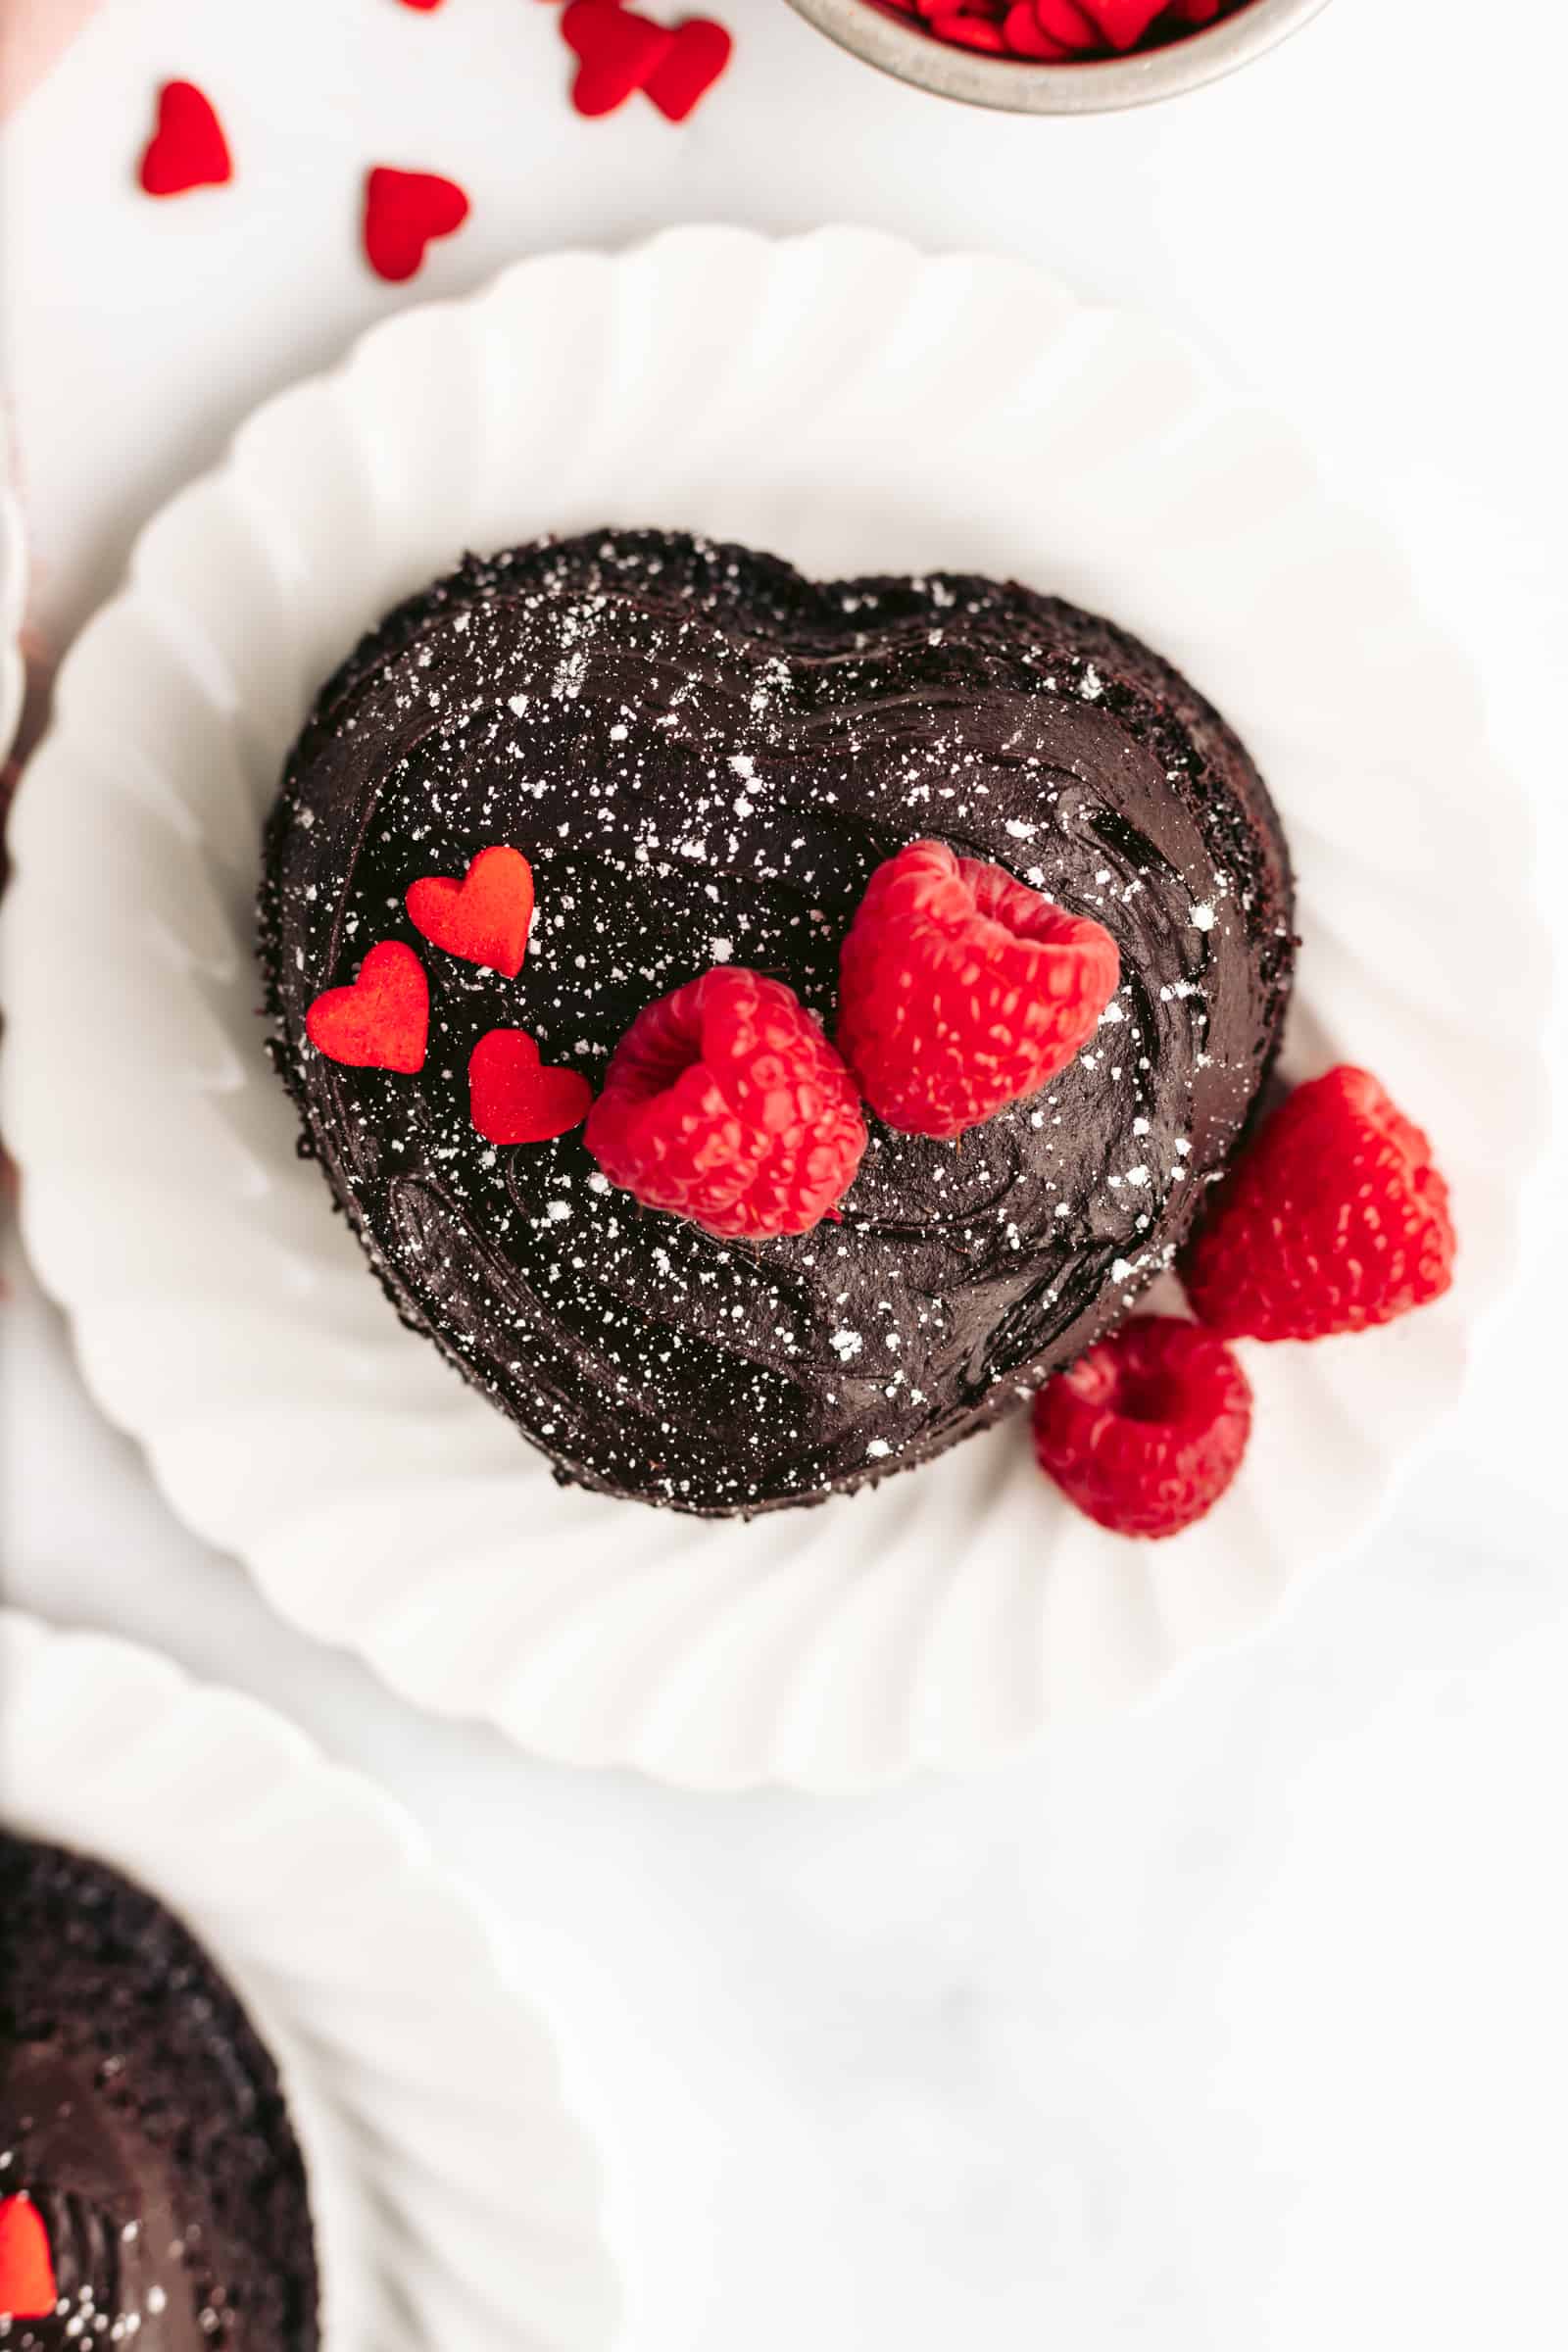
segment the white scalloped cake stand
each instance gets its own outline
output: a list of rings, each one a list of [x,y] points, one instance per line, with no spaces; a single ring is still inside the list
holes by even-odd
[[[228,1976],[277,2061],[308,2168],[321,2275],[323,2352],[600,2352],[615,2339],[619,2288],[600,2232],[598,2166],[562,2101],[553,2039],[520,1996],[477,1906],[437,1866],[417,1827],[368,1782],[328,1762],[304,1735],[250,1698],[195,1685],[166,1659],[114,1639],[54,1632],[19,1612],[0,1610],[0,1816],[10,1829],[98,1857],[168,1903]]]
[[[618,259],[578,253],[521,263],[476,298],[409,311],[368,333],[339,369],[266,404],[219,469],[178,496],[141,537],[128,585],[75,647],[16,818],[19,878],[8,921],[6,1123],[25,1169],[25,1234],[42,1277],[70,1311],[86,1379],[109,1415],[140,1437],[172,1502],[211,1541],[239,1552],[288,1618],[362,1654],[422,1707],[488,1717],[529,1746],[577,1763],[623,1761],[691,1785],[869,1786],[923,1764],[969,1766],[1054,1721],[1125,1705],[1189,1658],[1255,1628],[1307,1571],[1368,1531],[1396,1475],[1458,1395],[1469,1334],[1510,1262],[1517,1180],[1538,1136],[1540,994],[1520,804],[1490,759],[1464,662],[1427,627],[1400,563],[1322,491],[1301,449],[1168,334],[1011,264],[923,257],[886,238],[839,229],[782,243],[703,228],[669,233]],[[817,572],[964,566],[1015,575],[1118,617],[1189,670],[1248,738],[1282,807],[1299,870],[1303,956],[1286,1071],[1361,1059],[1433,1130],[1453,1183],[1463,1247],[1459,1283],[1441,1306],[1365,1340],[1250,1352],[1257,1433],[1243,1478],[1211,1519],[1170,1544],[1120,1544],[1070,1512],[1037,1475],[1015,1423],[872,1494],[752,1525],[706,1526],[557,1488],[545,1463],[392,1314],[314,1170],[295,1159],[293,1117],[264,1059],[251,949],[259,824],[313,690],[364,626],[463,551],[604,523],[689,526],[777,550]],[[1479,998],[1452,941],[1481,892],[1517,955]]]

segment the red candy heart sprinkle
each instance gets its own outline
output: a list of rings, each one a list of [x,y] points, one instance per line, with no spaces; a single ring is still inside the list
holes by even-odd
[[[1248,5],[1250,0],[870,0],[874,6],[896,8],[924,20],[931,36],[966,47],[1039,63],[1076,65],[1107,60],[1180,40]]]
[[[611,0],[570,0],[561,19],[562,35],[580,62],[571,92],[572,105],[583,117],[596,118],[614,111],[647,82],[674,49],[675,34]]]
[[[0,2317],[16,2320],[43,2319],[54,2314],[59,2297],[47,2232],[41,2217],[26,2195],[15,2194],[0,2201]]]
[[[368,175],[364,226],[364,247],[371,268],[384,279],[398,283],[414,276],[420,267],[429,241],[454,233],[466,221],[470,208],[466,194],[457,183],[440,175],[377,166]]]
[[[1005,44],[1002,27],[988,18],[953,13],[933,16],[930,22],[932,31],[940,38],[951,43],[993,54],[1003,54]]]
[[[527,859],[514,849],[499,845],[477,853],[462,882],[442,877],[423,877],[409,887],[406,902],[411,920],[425,938],[446,953],[515,977],[523,962],[534,905],[533,875]]]
[[[168,197],[201,186],[228,183],[232,176],[232,161],[223,131],[214,107],[200,89],[188,81],[174,80],[164,85],[159,95],[156,128],[140,162],[139,181],[143,190],[153,197]]]
[[[1117,51],[1128,51],[1144,38],[1156,19],[1164,12],[1168,0],[1084,0],[1085,12],[1099,27],[1103,37]]]
[[[424,12],[429,12],[443,5],[443,0],[402,0],[402,4],[409,8]]]
[[[473,1049],[468,1067],[471,1122],[490,1144],[508,1146],[547,1142],[580,1125],[592,1104],[593,1093],[587,1078],[569,1069],[544,1067],[535,1040],[522,1029],[493,1029],[481,1037]]]
[[[374,947],[365,957],[354,984],[326,991],[310,1005],[305,1023],[309,1039],[325,1057],[348,1066],[384,1068],[413,1075],[423,1066],[428,1031],[428,986],[418,956],[405,944],[387,941]]]
[[[1004,44],[1011,54],[1051,62],[1067,62],[1076,54],[1071,48],[1043,29],[1036,12],[1034,0],[1014,0],[1003,24]]]
[[[685,21],[674,29],[672,47],[643,84],[645,93],[670,122],[682,122],[728,66],[733,48],[732,36],[720,24],[701,19]]]
[[[1045,33],[1067,48],[1072,53],[1096,50],[1103,46],[1103,36],[1077,0],[1034,0],[1037,21]]]

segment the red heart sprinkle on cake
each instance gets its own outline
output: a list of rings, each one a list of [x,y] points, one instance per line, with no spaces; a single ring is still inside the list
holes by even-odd
[[[566,1133],[585,1119],[593,1100],[592,1086],[579,1072],[543,1066],[537,1043],[521,1029],[494,1029],[478,1039],[468,1063],[470,1113],[473,1125],[487,1141],[500,1147],[543,1143]]]
[[[58,2299],[58,2289],[46,2229],[39,2213],[26,2196],[18,2193],[0,2201],[0,2316],[13,2320],[38,2320],[54,2315]]]
[[[150,196],[169,197],[200,186],[223,184],[233,177],[230,153],[219,117],[205,94],[189,81],[173,80],[160,90],[156,127],[140,163],[139,183]]]
[[[1307,1341],[1386,1323],[1443,1295],[1450,1286],[1456,1245],[1445,1180],[1433,1163],[1431,1144],[1367,1071],[1344,1064],[1298,1088],[1267,1118],[1229,1172],[1182,1263],[1182,1278],[1195,1312],[1210,1327],[1232,1338]]]
[[[467,196],[456,182],[437,174],[376,166],[368,174],[364,226],[364,247],[371,268],[388,281],[401,282],[413,277],[421,266],[429,241],[455,233],[467,218],[470,208]]]
[[[406,944],[385,941],[368,951],[352,985],[332,989],[316,998],[306,1013],[308,1039],[325,1057],[347,1066],[383,1068],[414,1075],[423,1067],[428,1032],[428,985],[419,957]]]
[[[1228,1346],[1197,1325],[1173,1317],[1136,1316],[1091,1348],[1039,1391],[1032,1411],[1039,1464],[1077,1507],[1113,1533],[1150,1539],[1174,1535],[1202,1517],[1229,1487],[1245,1455],[1251,1423],[1251,1391],[1240,1364]]]
[[[407,892],[407,910],[416,929],[435,946],[456,956],[516,977],[524,958],[534,906],[534,883],[529,861],[514,848],[499,845],[477,853],[461,882],[440,876],[417,879]]]
[[[1115,942],[1100,923],[1065,911],[996,865],[959,858],[942,841],[916,842],[875,869],[842,946],[838,1045],[873,1111],[897,1130],[951,1140],[1041,1088],[1088,1042],[1119,982],[1119,956]]]

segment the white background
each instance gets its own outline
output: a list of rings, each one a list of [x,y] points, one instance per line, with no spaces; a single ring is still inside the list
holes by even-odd
[[[7,1596],[64,1622],[111,1625],[273,1701],[400,1793],[512,1917],[528,1977],[559,2021],[582,2105],[607,2149],[612,2229],[630,2278],[627,2352],[1298,2352],[1558,2346],[1568,2339],[1561,2217],[1568,2206],[1568,1912],[1562,1892],[1568,1779],[1568,1473],[1560,1432],[1568,1295],[1555,1249],[1568,1200],[1555,1156],[1533,1194],[1528,1279],[1489,1338],[1466,1409],[1363,1556],[1329,1573],[1266,1642],[1202,1669],[1142,1717],[1052,1743],[984,1778],[859,1800],[710,1799],[532,1764],[486,1736],[418,1721],[354,1668],[274,1624],[237,1567],[187,1538],[78,1388],[59,1326],[11,1253],[3,1415]],[[1410,552],[1432,607],[1485,673],[1497,745],[1534,792],[1542,892],[1564,858],[1560,110],[1568,33],[1548,0],[1339,0],[1295,42],[1224,85],[1144,114],[1072,123],[978,117],[881,80],[769,0],[726,0],[736,66],[682,131],[640,105],[595,124],[569,113],[554,11],[531,0],[453,0],[429,18],[379,0],[114,0],[3,139],[6,358],[44,634],[60,647],[117,579],[135,529],[268,392],[334,359],[357,329],[403,301],[474,286],[514,254],[712,217],[783,231],[840,219],[1049,262],[1095,296],[1140,305],[1194,335],[1309,437],[1338,495],[1378,515]],[[409,290],[380,286],[357,256],[357,189],[369,162],[444,170],[466,182],[475,213]],[[241,172],[230,190],[155,207],[130,182],[158,80],[198,79],[223,111]],[[1480,903],[1462,939],[1479,1001],[1508,946]]]

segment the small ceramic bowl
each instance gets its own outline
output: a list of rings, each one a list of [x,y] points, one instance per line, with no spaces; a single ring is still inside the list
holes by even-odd
[[[1135,107],[1197,88],[1258,57],[1314,16],[1328,0],[1255,0],[1215,24],[1156,49],[1086,64],[1054,65],[981,54],[934,38],[918,24],[861,0],[790,0],[801,15],[846,49],[905,82],[959,101],[1000,110],[1043,114],[1083,114]]]

